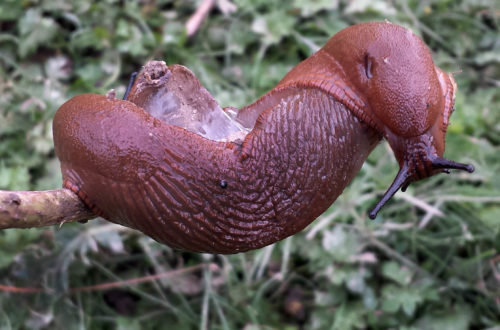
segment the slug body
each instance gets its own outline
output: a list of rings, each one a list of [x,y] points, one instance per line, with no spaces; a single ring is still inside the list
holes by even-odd
[[[61,162],[64,186],[73,189],[93,212],[111,221],[136,229],[174,248],[210,253],[235,253],[263,247],[300,231],[329,207],[358,172],[367,156],[384,136],[389,142],[402,168],[393,184],[370,215],[374,217],[382,205],[401,187],[405,188],[409,183],[441,172],[446,168],[457,168],[472,171],[472,167],[443,159],[444,137],[453,105],[456,86],[452,77],[435,66],[427,48],[419,38],[404,28],[388,23],[366,23],[347,28],[337,34],[320,50],[297,66],[273,89],[254,103],[239,110],[228,108],[220,111],[234,120],[227,122],[214,115],[218,105],[188,69],[176,65],[167,67],[159,62],[149,63],[139,75],[126,100],[91,94],[77,96],[62,105],[54,119],[54,137],[56,152]],[[189,120],[179,116],[176,111],[187,111]],[[201,136],[213,129],[214,139]]]

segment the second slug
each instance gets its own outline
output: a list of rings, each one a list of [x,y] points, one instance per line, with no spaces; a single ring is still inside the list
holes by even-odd
[[[60,160],[65,187],[73,190],[95,214],[109,220],[138,230],[171,247],[193,251],[217,253],[235,253],[263,247],[300,231],[329,207],[358,172],[366,158],[383,137],[387,139],[400,165],[400,170],[393,183],[369,215],[371,219],[399,188],[405,189],[410,183],[450,169],[473,171],[473,167],[444,159],[445,135],[455,98],[456,86],[454,78],[434,65],[429,51],[421,39],[407,29],[387,22],[371,22],[348,27],[333,36],[324,47],[290,71],[275,88],[253,103],[241,109],[229,108],[222,109],[187,68],[155,61],[148,63],[138,76],[125,100],[93,94],[79,95],[64,103],[55,115],[53,129],[56,153]]]

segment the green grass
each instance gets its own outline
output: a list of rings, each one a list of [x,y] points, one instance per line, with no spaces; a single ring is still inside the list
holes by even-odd
[[[386,143],[379,146],[368,159],[360,173],[330,209],[300,234],[258,251],[229,256],[205,255],[175,251],[140,234],[102,221],[31,230],[5,230],[0,233],[0,285],[43,288],[41,293],[0,293],[0,329],[31,328],[168,329],[342,329],[367,328],[442,329],[494,328],[500,326],[500,175],[500,7],[496,0],[377,1],[305,1],[235,0],[237,11],[225,15],[215,8],[194,37],[186,38],[183,25],[198,5],[198,1],[158,1],[3,0],[0,5],[0,189],[20,190],[57,188],[62,184],[52,145],[51,120],[58,107],[72,96],[86,92],[104,93],[114,87],[121,96],[131,74],[152,57],[188,66],[222,105],[243,106],[273,87],[290,69],[343,27],[359,22],[386,19],[410,28],[424,39],[432,51],[436,63],[445,70],[455,72],[459,91],[447,138],[446,158],[475,164],[475,174],[456,173],[437,176],[411,186],[405,194],[399,193],[373,223],[365,213],[392,181],[398,167]],[[201,264],[197,270],[132,285],[126,281],[113,288],[78,292],[77,288],[167,272]],[[443,216],[432,215],[438,209]]]

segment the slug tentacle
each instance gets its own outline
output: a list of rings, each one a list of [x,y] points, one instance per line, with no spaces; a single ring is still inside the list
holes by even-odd
[[[458,163],[454,161],[439,157],[437,157],[432,161],[432,165],[434,169],[440,169],[445,170],[454,169],[466,171],[470,173],[474,172],[475,169],[473,165],[470,164]]]
[[[399,171],[393,182],[383,196],[369,212],[369,216],[372,220],[375,219],[380,210],[392,197],[400,188],[404,192],[412,181],[415,180],[411,178],[414,174],[406,162],[405,162]],[[470,173],[474,172],[474,166],[470,164],[457,163],[440,157],[437,157],[429,161],[433,171],[439,170],[438,172],[450,173],[449,170],[454,169],[466,171]]]
[[[407,187],[408,183],[408,179],[410,176],[408,168],[405,163],[400,169],[392,184],[391,185],[380,200],[377,203],[369,212],[369,216],[372,220],[376,218],[377,215],[380,210],[393,196],[401,187]]]
[[[138,73],[137,72],[133,72],[130,77],[129,82],[123,97],[123,100],[127,100],[128,97],[132,87],[135,81],[136,77]]]

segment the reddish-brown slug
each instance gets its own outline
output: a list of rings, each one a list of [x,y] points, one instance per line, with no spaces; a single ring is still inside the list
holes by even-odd
[[[453,77],[435,66],[426,45],[409,30],[387,22],[353,25],[332,37],[323,48],[291,70],[276,87],[254,103],[239,110],[232,108],[222,109],[190,71],[179,65],[167,66],[162,62],[150,62],[139,74],[126,99],[90,94],[76,96],[61,106],[54,119],[54,137],[56,153],[60,160],[65,187],[73,190],[94,213],[114,222],[137,229],[172,247],[201,252],[234,253],[263,247],[300,231],[330,206],[360,169],[367,156],[383,137],[387,139],[400,165],[400,170],[391,186],[370,214],[371,219],[399,188],[405,189],[410,183],[450,169],[473,171],[473,166],[453,162],[442,158],[448,121],[453,109],[456,87]]]

